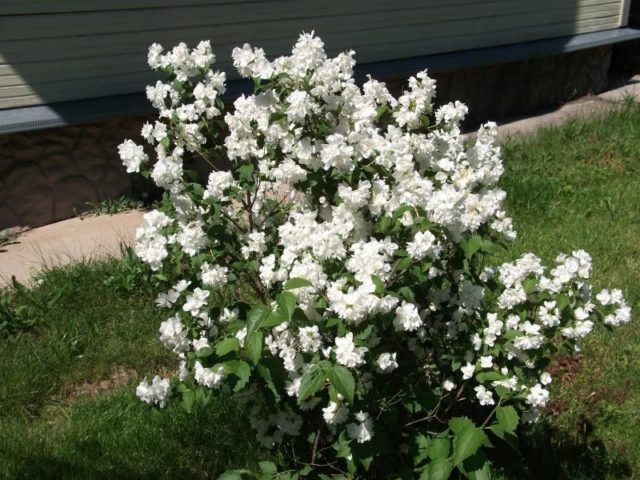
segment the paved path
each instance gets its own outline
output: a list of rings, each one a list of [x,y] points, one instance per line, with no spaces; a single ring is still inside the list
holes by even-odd
[[[142,212],[134,211],[113,215],[105,215],[81,219],[74,218],[34,229],[20,235],[16,243],[0,248],[0,285],[9,281],[12,275],[22,282],[28,281],[33,272],[48,266],[64,264],[81,258],[97,258],[119,254],[121,244],[131,242],[135,229],[141,222]],[[640,74],[625,86],[594,96],[589,96],[567,104],[551,112],[502,124],[499,128],[500,139],[519,134],[531,134],[540,127],[558,125],[571,118],[586,117],[605,112],[620,105],[626,99],[631,97],[640,102]]]
[[[121,243],[130,243],[135,229],[141,222],[142,211],[131,211],[118,214],[79,218],[73,218],[30,230],[18,236],[16,243],[0,247],[0,285],[10,282],[11,276],[15,276],[18,281],[26,282],[34,272],[48,266],[61,265],[79,259],[98,258],[119,255]]]

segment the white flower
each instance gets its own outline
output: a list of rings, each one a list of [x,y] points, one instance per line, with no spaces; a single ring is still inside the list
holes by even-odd
[[[463,380],[467,380],[473,377],[473,375],[475,371],[475,365],[472,364],[468,362],[465,366],[461,367],[461,369],[463,376]]]
[[[148,160],[148,155],[144,153],[143,147],[136,144],[131,140],[126,139],[123,143],[118,146],[119,155],[123,163],[127,168],[127,173],[139,172],[141,164]]]
[[[203,290],[198,287],[194,289],[192,294],[187,296],[186,301],[182,308],[185,312],[189,312],[191,315],[196,316],[205,305],[207,304],[210,293],[208,290]]]
[[[456,388],[456,385],[452,380],[448,379],[443,382],[443,389],[450,392],[451,391]]]
[[[418,312],[416,305],[403,301],[402,305],[395,310],[396,315],[393,322],[396,330],[399,331],[415,331],[424,324]]]
[[[207,186],[204,193],[203,198],[207,199],[211,198],[217,200],[224,201],[229,198],[224,193],[230,188],[236,186],[232,173],[227,171],[212,171],[209,175]]]
[[[478,400],[480,405],[483,406],[494,405],[495,403],[492,393],[486,389],[483,385],[479,385],[474,388]]]
[[[218,387],[222,381],[225,377],[224,367],[220,366],[215,369],[215,371],[209,368],[203,367],[200,361],[196,361],[194,368],[194,378],[197,383],[204,386],[211,388]]]
[[[326,423],[332,426],[341,424],[345,422],[348,417],[349,409],[345,407],[341,406],[337,402],[330,401],[328,406],[322,409],[323,413],[323,417]]]
[[[217,290],[223,287],[227,282],[227,276],[228,268],[217,265],[211,265],[207,262],[203,262],[201,269],[201,276],[203,285],[210,287],[213,290]]]
[[[486,356],[481,356],[480,359],[480,364],[481,368],[486,369],[492,368],[493,366],[493,357],[490,355]]]
[[[381,373],[389,373],[398,368],[398,364],[396,360],[396,353],[388,353],[387,352],[380,354],[376,362],[377,370]]]
[[[177,242],[181,245],[186,253],[191,256],[195,256],[211,242],[204,231],[202,221],[192,221],[188,223],[180,225],[180,231],[176,237]]]
[[[549,398],[549,391],[543,388],[541,384],[539,383],[530,389],[529,393],[525,399],[526,402],[530,405],[537,408],[541,408],[545,406]]]
[[[335,353],[337,362],[349,368],[355,368],[365,363],[364,356],[368,349],[365,347],[356,347],[353,341],[353,332],[348,332],[344,337],[336,337],[334,352]]]
[[[201,338],[193,340],[192,343],[194,351],[198,351],[199,350],[210,346],[207,338],[205,337],[201,337]]]
[[[367,413],[361,411],[355,414],[356,420],[360,423],[352,423],[347,425],[347,432],[350,438],[355,439],[359,443],[364,443],[370,441],[373,437],[373,422]]]
[[[165,293],[163,292],[159,293],[157,297],[155,302],[158,307],[163,308],[170,308],[178,300],[180,293],[173,289],[171,289]]]
[[[314,325],[309,327],[300,327],[298,334],[300,344],[300,348],[304,353],[316,352],[319,350],[322,344],[321,337],[319,330],[317,326]]]
[[[164,343],[166,347],[177,353],[185,351],[189,345],[189,341],[187,337],[187,331],[180,319],[178,315],[172,317],[161,323],[159,331],[160,331],[160,341]]]
[[[252,253],[257,253],[259,257],[266,251],[266,241],[264,232],[255,231],[250,233],[246,236],[246,244],[242,246],[241,250],[242,254],[245,258],[249,258]]]
[[[161,408],[165,408],[170,390],[170,379],[161,379],[161,377],[156,375],[153,379],[150,385],[145,378],[137,387],[136,392],[137,397],[149,404],[156,404]]]
[[[407,252],[412,259],[421,260],[427,256],[434,258],[438,256],[440,249],[436,244],[436,237],[429,231],[416,233],[413,240],[407,244]]]

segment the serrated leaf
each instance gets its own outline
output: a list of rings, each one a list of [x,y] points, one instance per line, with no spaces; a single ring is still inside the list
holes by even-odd
[[[355,389],[355,381],[351,372],[345,367],[339,365],[335,365],[328,370],[328,377],[331,384],[337,391],[339,393],[345,397],[349,403],[353,404]]]
[[[238,339],[234,337],[235,338],[226,338],[222,340],[216,344],[215,349],[216,355],[220,357],[225,355],[233,351],[237,351],[240,345]]]
[[[284,285],[284,290],[291,290],[299,288],[309,287],[313,286],[311,282],[305,279],[301,278],[290,278]]]
[[[299,403],[303,402],[317,392],[323,387],[325,380],[325,373],[323,369],[317,366],[310,369],[302,375],[298,395],[298,401]]]
[[[474,427],[475,425],[469,418],[465,417],[453,417],[449,422],[449,426],[454,433],[456,434],[468,427]]]
[[[276,301],[280,312],[285,316],[288,321],[290,321],[297,304],[297,300],[295,296],[290,292],[287,291],[280,294],[276,297]]]
[[[262,355],[264,334],[262,331],[255,331],[245,337],[244,348],[250,360],[255,364],[259,362]]]
[[[440,458],[442,459],[437,459],[431,462],[421,476],[419,480],[448,480],[450,476],[453,467],[449,460],[445,458]]]
[[[496,417],[499,424],[503,431],[510,433],[514,433],[518,425],[519,421],[519,416],[515,409],[511,406],[505,406],[503,407],[498,407],[496,410]]]
[[[458,466],[465,460],[477,452],[486,439],[486,434],[480,429],[474,426],[468,426],[457,433],[455,435],[453,442],[454,447],[453,460],[454,465]]]

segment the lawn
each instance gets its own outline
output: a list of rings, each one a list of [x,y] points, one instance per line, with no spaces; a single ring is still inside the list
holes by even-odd
[[[11,288],[0,299],[0,478],[213,478],[227,467],[249,465],[269,455],[258,448],[241,410],[223,396],[189,415],[175,404],[160,413],[135,399],[135,386],[145,375],[176,370],[174,359],[157,341],[157,329],[161,318],[153,303],[155,294],[139,264],[130,258],[99,263],[83,263],[46,272],[30,290]],[[505,172],[502,185],[508,193],[509,208],[520,237],[501,257],[507,259],[533,250],[549,263],[558,252],[584,248],[593,255],[596,287],[622,287],[636,312],[640,305],[640,169],[640,107],[631,107],[592,121],[573,121],[560,128],[544,130],[535,137],[505,142],[504,150]],[[506,479],[528,478],[609,479],[640,477],[640,324],[634,322],[613,332],[602,330],[592,337],[578,358],[561,357],[555,360],[554,399],[542,422],[523,432],[521,459],[513,454],[495,476]]]

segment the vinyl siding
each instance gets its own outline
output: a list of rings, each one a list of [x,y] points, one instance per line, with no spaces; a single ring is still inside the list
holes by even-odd
[[[256,1],[226,0],[0,0],[0,109],[143,91],[145,85],[155,79],[145,64],[148,44],[158,42],[168,47],[182,40],[192,45],[203,39],[210,39],[219,61],[218,66],[231,74],[229,61],[232,48],[247,42],[261,46],[271,57],[287,53],[300,32],[315,30],[324,40],[328,51],[333,54],[350,48],[357,51],[356,59],[361,63],[483,47],[611,29],[620,26],[623,0],[405,0],[396,4],[387,0],[326,0],[319,2],[300,0]]]

